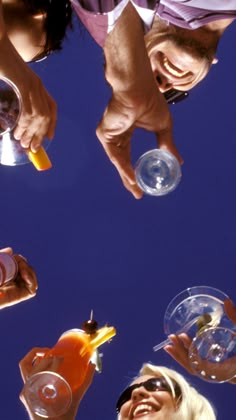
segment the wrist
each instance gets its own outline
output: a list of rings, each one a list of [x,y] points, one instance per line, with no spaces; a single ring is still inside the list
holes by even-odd
[[[132,4],[128,3],[117,22],[115,28],[111,31],[107,37],[104,49],[105,57],[106,61],[105,74],[106,79],[111,86],[117,90],[121,90],[125,85],[127,90],[134,85],[136,79],[139,79],[139,75],[142,71],[142,67],[148,63],[150,67],[150,64],[147,56],[141,19]]]

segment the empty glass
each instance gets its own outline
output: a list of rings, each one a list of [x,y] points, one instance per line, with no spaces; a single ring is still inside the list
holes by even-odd
[[[153,149],[143,154],[139,159],[136,164],[135,171],[136,179],[137,183],[142,190],[147,194],[157,196],[165,195],[171,192],[176,188],[180,181],[181,177],[181,170],[180,165],[178,161],[174,155],[166,151],[159,149]]]
[[[40,148],[38,152],[34,153],[21,147],[20,141],[15,139],[13,132],[16,125],[19,119],[22,108],[22,101],[20,93],[17,87],[9,80],[3,77],[0,81],[0,164],[4,165],[13,166],[25,164],[31,161],[38,170],[44,170],[49,169],[52,165],[43,147]],[[44,146],[48,146],[49,141],[44,142]]]

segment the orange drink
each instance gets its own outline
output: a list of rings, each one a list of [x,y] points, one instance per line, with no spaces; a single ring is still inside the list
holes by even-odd
[[[55,356],[64,357],[57,369],[57,373],[63,377],[67,381],[71,388],[72,392],[80,386],[83,382],[85,378],[88,366],[89,361],[95,349],[89,346],[90,336],[83,331],[77,329],[73,329],[66,332],[61,336],[56,344],[50,351],[46,353],[44,357]],[[81,352],[82,348],[86,350],[85,354],[82,357]]]
[[[102,344],[107,341],[117,333],[114,327],[105,326],[92,333],[86,333],[84,330],[74,329],[69,330],[63,333],[53,348],[47,351],[43,357],[44,360],[54,356],[57,362],[55,369],[49,369],[31,375],[25,385],[25,396],[29,406],[38,416],[46,418],[55,417],[59,416],[67,412],[71,404],[73,394],[84,382],[91,357],[96,349]]]

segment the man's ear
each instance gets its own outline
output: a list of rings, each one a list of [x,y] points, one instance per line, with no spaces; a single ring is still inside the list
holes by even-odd
[[[212,64],[217,64],[219,60],[217,59],[219,58],[215,57],[214,58],[212,62]]]

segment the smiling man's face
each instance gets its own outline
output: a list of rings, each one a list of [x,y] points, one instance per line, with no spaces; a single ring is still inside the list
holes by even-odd
[[[174,420],[176,411],[176,403],[173,398],[170,392],[162,390],[151,391],[147,391],[143,385],[139,387],[135,388],[132,392],[130,400],[126,401],[121,407],[119,420],[124,420]],[[131,385],[140,383],[152,378],[154,377],[149,375],[141,376],[131,383],[133,384]]]
[[[209,71],[211,66],[215,61],[214,57],[217,44],[217,40],[212,33],[201,28],[194,31],[178,28],[163,21],[158,18],[150,32],[145,37],[146,46],[152,69],[160,91],[163,92],[173,88],[179,90],[186,91],[191,89],[195,86],[206,76]]]

